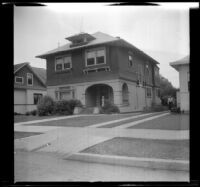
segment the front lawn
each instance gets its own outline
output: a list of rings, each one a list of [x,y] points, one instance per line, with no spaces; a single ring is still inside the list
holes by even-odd
[[[31,132],[25,132],[15,131],[14,134],[14,139],[18,139],[27,137],[41,134],[43,133]]]
[[[167,159],[188,160],[189,160],[189,140],[158,140],[133,138],[121,137],[118,137],[111,139],[90,147],[80,152],[87,153],[89,153],[107,155],[125,156],[130,157],[139,157],[150,158]]]
[[[187,114],[169,114],[171,115],[163,116],[163,117],[148,121],[142,123],[134,126],[128,128],[135,129],[153,129],[170,130],[189,130],[189,115]]]
[[[57,116],[40,116],[26,115],[15,115],[14,118],[14,123],[23,122],[35,120],[49,119],[50,118],[59,117]]]
[[[132,116],[137,115],[133,113],[131,114],[121,115],[106,115],[82,116],[74,118],[62,119],[54,121],[43,122],[41,123],[32,124],[32,125],[43,126],[53,126],[70,127],[83,127],[96,124],[110,121],[115,120]]]

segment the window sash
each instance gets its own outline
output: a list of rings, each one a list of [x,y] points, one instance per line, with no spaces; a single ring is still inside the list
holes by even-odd
[[[96,65],[103,64],[107,63],[105,61],[105,49],[97,49],[95,50],[96,49],[89,51],[86,52],[86,66],[91,66]]]
[[[27,74],[27,84],[29,85],[33,85],[33,75],[28,73]]]
[[[15,83],[23,84],[24,80],[23,77],[21,77],[15,76]],[[21,79],[21,81],[17,81],[17,79]]]
[[[72,67],[71,56],[65,56],[61,57],[57,57],[55,60],[55,70],[58,71],[62,71],[67,69],[71,69]]]
[[[38,93],[34,93],[34,104],[38,104],[38,103],[42,97],[43,95]]]

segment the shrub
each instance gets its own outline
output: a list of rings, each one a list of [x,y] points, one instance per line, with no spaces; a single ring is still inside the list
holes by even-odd
[[[37,111],[39,116],[43,116],[52,114],[54,110],[54,104],[55,104],[53,100],[50,96],[43,96],[40,100],[37,106]]]
[[[29,116],[30,114],[30,112],[26,112],[25,115]]]
[[[168,110],[168,107],[167,106],[159,105],[158,106],[154,106],[152,107],[152,111],[158,112]]]
[[[59,114],[63,114],[68,115],[72,114],[72,112],[70,106],[69,101],[65,100],[60,100],[62,101],[56,101],[54,107],[54,113]]]
[[[34,110],[30,111],[30,114],[34,116],[37,114],[37,110]]]
[[[78,100],[72,99],[74,100],[63,100],[55,102],[54,111],[54,113],[64,115],[72,115],[74,111],[74,108],[77,107],[82,107],[82,105],[80,101]]]
[[[100,113],[104,113],[108,114],[115,113],[119,113],[120,112],[118,107],[109,101],[105,101],[105,105],[104,106],[100,108]]]

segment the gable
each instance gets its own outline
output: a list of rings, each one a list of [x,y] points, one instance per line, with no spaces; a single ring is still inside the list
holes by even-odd
[[[19,83],[14,82],[14,86],[17,87],[21,88],[34,89],[45,89],[45,87],[39,78],[33,73],[29,67],[30,66],[23,66],[21,69],[14,74],[15,78],[16,76],[21,77],[23,77],[23,83],[21,84],[17,84]],[[33,86],[29,86],[27,83],[27,73],[29,73],[33,75]],[[15,79],[14,80],[15,82]]]

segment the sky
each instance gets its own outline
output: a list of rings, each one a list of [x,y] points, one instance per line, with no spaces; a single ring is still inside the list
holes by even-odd
[[[130,6],[108,6],[103,3],[51,3],[43,7],[14,7],[14,64],[29,62],[31,66],[37,67],[46,68],[46,60],[34,57],[48,51],[54,49],[67,43],[66,37],[82,32],[92,34],[98,31],[114,36],[118,36],[124,39],[149,55],[159,62],[160,74],[162,75],[170,81],[174,87],[179,88],[179,81],[178,72],[169,65],[170,62],[178,60],[188,55],[190,51],[189,46],[189,5],[182,6],[173,4],[172,6],[166,6],[167,4],[158,7]],[[194,4],[192,6],[197,7]]]

